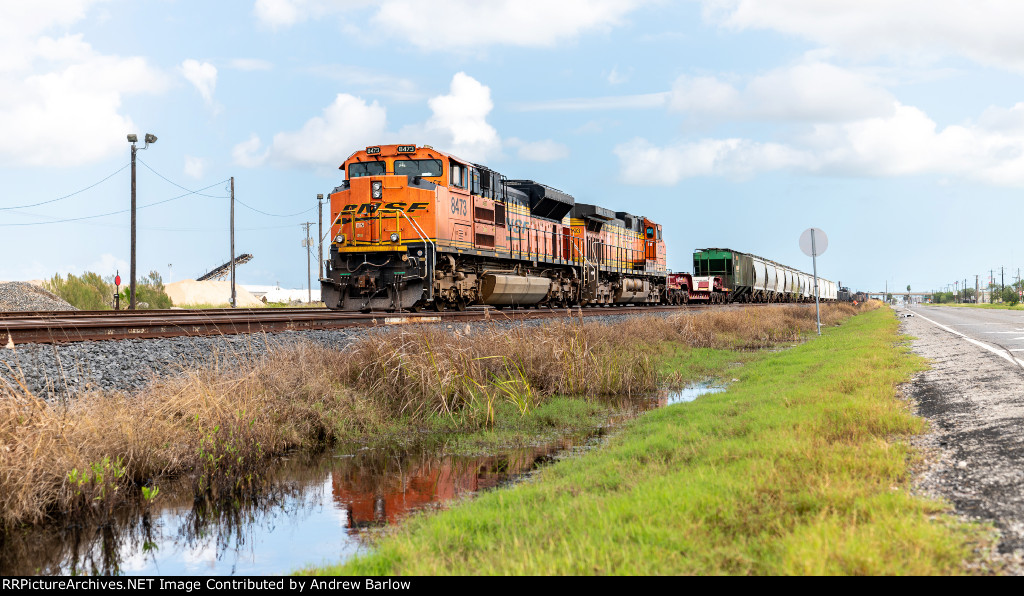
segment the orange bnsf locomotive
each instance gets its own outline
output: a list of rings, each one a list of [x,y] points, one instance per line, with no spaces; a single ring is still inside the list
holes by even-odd
[[[416,311],[422,308],[462,310],[471,305],[506,307],[633,304],[661,304],[666,290],[666,251],[661,226],[643,217],[576,202],[572,196],[531,180],[510,180],[492,170],[426,146],[382,145],[355,152],[342,164],[347,179],[330,194],[332,243],[326,275],[321,281],[322,297],[328,308],[357,311]]]

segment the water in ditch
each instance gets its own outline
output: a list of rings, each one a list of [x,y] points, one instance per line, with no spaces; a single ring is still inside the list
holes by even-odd
[[[149,510],[121,511],[103,524],[57,525],[27,528],[0,534],[0,575],[236,575],[285,574],[308,565],[343,561],[365,550],[378,529],[400,522],[406,515],[519,481],[543,465],[599,444],[608,427],[601,427],[587,433],[555,439],[541,445],[484,456],[453,456],[420,449],[347,447],[317,457],[294,456],[283,459],[269,474],[267,491],[249,501],[218,508],[195,502],[184,480],[180,488],[168,483]],[[640,402],[633,412],[689,401],[704,394],[723,390],[708,384],[695,384],[677,392],[666,392]]]

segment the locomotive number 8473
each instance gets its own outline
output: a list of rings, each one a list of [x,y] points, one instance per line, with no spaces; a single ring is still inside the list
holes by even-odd
[[[347,179],[330,194],[332,240],[328,268],[320,286],[327,307],[344,310],[377,310],[462,309],[475,304],[516,307],[609,304],[659,304],[667,299],[666,249],[660,225],[644,217],[575,201],[571,195],[530,180],[509,180],[497,172],[427,146],[381,145],[353,153],[341,166]]]

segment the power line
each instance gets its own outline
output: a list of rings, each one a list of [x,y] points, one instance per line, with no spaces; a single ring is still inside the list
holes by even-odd
[[[0,207],[0,211],[23,209],[35,207],[60,201],[75,196],[93,188],[105,182],[130,166],[130,164],[125,164],[121,168],[99,181],[89,186],[64,196],[54,199],[32,204],[8,207]]]
[[[300,212],[292,214],[272,214],[253,207],[236,198],[236,202],[251,210],[266,216],[282,218],[295,217],[312,211],[316,209],[315,206]]]
[[[64,219],[39,222],[17,223],[8,223],[0,224],[0,227],[19,227],[39,225],[44,225],[82,221],[130,212],[130,208],[120,210],[101,214]],[[211,195],[202,195],[201,192],[226,182],[225,180],[213,184],[207,187],[185,193],[181,195],[153,203],[138,207],[138,209],[142,209],[159,205],[178,200],[192,195],[207,196]],[[24,214],[36,217],[47,217],[47,216],[36,214]],[[225,196],[214,196],[211,198],[229,198]]]
[[[155,170],[140,158],[136,160],[143,165],[149,170],[160,178],[172,185],[182,190],[188,191],[194,194],[210,198],[226,198],[218,196],[201,194],[197,191],[193,191],[169,179]]]

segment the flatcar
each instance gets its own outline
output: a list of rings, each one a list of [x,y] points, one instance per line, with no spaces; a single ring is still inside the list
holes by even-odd
[[[491,305],[498,308],[578,305],[659,304],[666,300],[666,253],[662,226],[648,218],[575,201],[573,196],[535,181],[509,179],[490,169],[425,145],[374,145],[352,154],[341,166],[346,179],[330,193],[332,243],[325,275],[321,280],[322,299],[330,309],[360,311],[415,311],[423,308],[463,310],[471,305]]]

